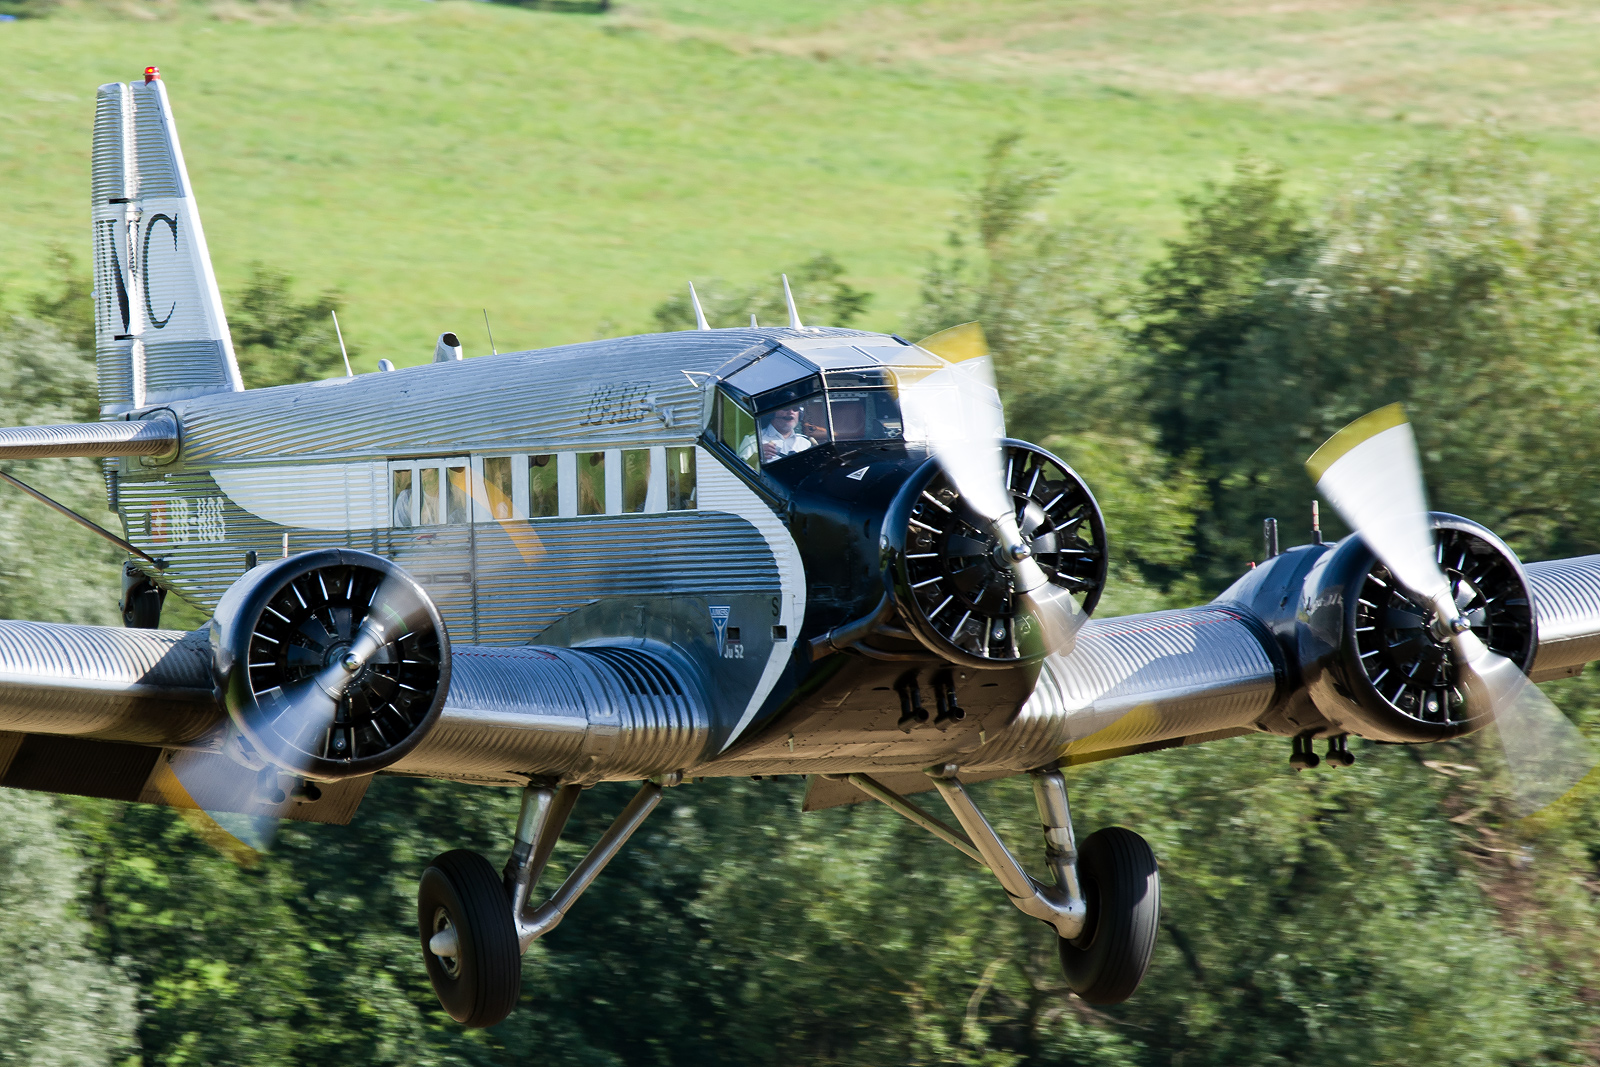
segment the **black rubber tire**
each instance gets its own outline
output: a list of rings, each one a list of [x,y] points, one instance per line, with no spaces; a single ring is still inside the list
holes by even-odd
[[[127,607],[123,614],[125,626],[131,628],[143,628],[152,629],[159,628],[163,601],[162,591],[153,587],[148,587],[138,590],[132,590],[127,594],[126,601]]]
[[[1078,870],[1088,907],[1084,932],[1076,939],[1059,939],[1060,960],[1069,988],[1087,1003],[1101,1006],[1121,1003],[1133,995],[1146,973],[1153,954],[1160,915],[1160,877],[1154,853],[1142,837],[1122,827],[1106,827],[1090,835],[1079,849]]]
[[[481,1028],[496,1025],[514,1009],[520,995],[521,960],[511,908],[500,874],[482,856],[467,850],[453,850],[435,858],[420,879],[418,894],[419,935],[428,976],[444,1010],[456,1021],[468,1027]],[[459,950],[454,969],[428,948],[442,915],[457,931]]]

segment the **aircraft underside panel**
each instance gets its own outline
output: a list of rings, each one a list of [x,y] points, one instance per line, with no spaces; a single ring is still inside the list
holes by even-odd
[[[1069,764],[1249,733],[1287,689],[1277,644],[1262,624],[1244,611],[1210,606],[1088,622],[1071,654],[1047,658],[1031,696],[1019,671],[957,672],[953,675],[966,717],[945,727],[918,726],[907,735],[896,728],[897,709],[869,691],[890,687],[907,665],[883,665],[894,669],[841,691],[826,686],[760,734],[696,771],[697,775],[870,772],[913,792],[928,787],[919,770],[932,763],[956,762],[979,779],[1036,768],[1057,761]],[[868,669],[868,661],[840,653],[842,679]],[[870,698],[853,712],[851,703],[859,697]]]

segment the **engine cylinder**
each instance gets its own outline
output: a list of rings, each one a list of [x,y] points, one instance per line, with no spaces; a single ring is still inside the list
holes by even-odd
[[[1047,651],[1035,637],[1032,616],[1018,609],[1011,570],[1001,556],[1001,541],[987,520],[968,505],[935,458],[928,460],[900,487],[883,523],[883,580],[909,630],[927,647],[947,660],[975,668],[1005,668],[1042,657]],[[1026,543],[1052,583],[1070,592],[1087,615],[1103,593],[1107,567],[1106,536],[1102,514],[1086,483],[1062,461],[1032,444],[1006,439],[1000,449],[1004,483]]]
[[[1449,645],[1432,632],[1433,610],[1421,599],[1400,586],[1359,537],[1350,537],[1320,557],[1304,581],[1297,631],[1300,661],[1308,692],[1321,714],[1341,730],[1375,740],[1404,743],[1437,741],[1467,733],[1487,725],[1483,716],[1469,717]],[[1503,541],[1481,525],[1454,515],[1430,514],[1439,564],[1449,580],[1459,609],[1483,643],[1527,671],[1535,660],[1537,636],[1531,589],[1521,562]]]
[[[236,581],[220,601],[210,627],[215,683],[234,726],[261,758],[291,773],[329,781],[358,776],[386,768],[414,749],[438,719],[448,691],[450,668],[449,640],[442,618],[423,588],[400,567],[381,556],[349,549],[325,549],[298,555],[255,568]]]

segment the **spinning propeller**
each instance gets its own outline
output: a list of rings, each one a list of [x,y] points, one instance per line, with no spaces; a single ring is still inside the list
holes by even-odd
[[[1486,647],[1457,603],[1457,594],[1436,557],[1415,437],[1400,404],[1394,404],[1365,415],[1334,435],[1306,461],[1307,470],[1320,491],[1419,605],[1432,614],[1428,626],[1433,637],[1448,647],[1458,673],[1458,694],[1471,721],[1496,722],[1511,778],[1514,805],[1519,815],[1530,815],[1568,793],[1596,765],[1596,757],[1579,732],[1512,661]]]
[[[212,635],[217,681],[231,720],[223,754],[193,751],[173,752],[166,790],[173,806],[193,812],[188,821],[213,845],[243,863],[271,844],[279,822],[295,804],[319,800],[324,783],[371,774],[409,752],[437,718],[448,683],[448,644],[438,612],[421,587],[400,568],[380,557],[347,550],[321,550],[259,568],[243,577],[219,604]]]
[[[1009,491],[1003,459],[1004,424],[990,353],[980,325],[974,322],[951,328],[924,339],[918,344],[949,363],[920,376],[910,368],[897,368],[907,440],[922,440],[928,445],[964,502],[988,527],[996,539],[995,558],[1011,574],[1012,593],[1040,628],[1038,639],[1046,653],[1066,653],[1072,649],[1079,630],[1087,618],[1068,589],[1054,582],[1036,558],[1031,532],[1038,520]]]

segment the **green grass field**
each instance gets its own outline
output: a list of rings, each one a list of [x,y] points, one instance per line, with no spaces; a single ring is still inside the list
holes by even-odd
[[[658,0],[594,17],[457,1],[365,0],[348,6],[296,9],[235,2],[175,9],[171,0],[126,0],[133,15],[88,8],[0,25],[0,53],[12,91],[0,119],[0,184],[9,200],[0,239],[0,281],[16,292],[38,286],[51,246],[65,245],[87,258],[89,135],[94,87],[157,63],[164,69],[224,293],[242,283],[253,260],[289,271],[305,289],[339,286],[349,297],[343,324],[368,368],[385,355],[403,364],[426,360],[439,330],[460,330],[471,352],[487,351],[480,308],[488,307],[501,349],[544,345],[647,328],[652,307],[691,277],[749,282],[824,249],[878,298],[865,325],[893,330],[915,299],[918,273],[943,236],[992,136],[1014,127],[1073,167],[1055,209],[1117,219],[1154,242],[1177,224],[1177,197],[1248,151],[1284,162],[1298,188],[1314,195],[1363,156],[1440,141],[1453,115],[1394,117],[1361,93],[1224,92],[1186,75],[1212,38],[1221,50],[1213,66],[1262,58],[1230,40],[1228,20],[1196,6],[1191,20],[1141,36],[1133,20],[1154,15],[1135,3],[1119,28],[1110,5],[952,4],[871,4],[832,0]],[[1583,127],[1528,120],[1537,150],[1559,168],[1589,168],[1600,154]],[[1140,63],[1168,73],[1141,79],[1083,58],[1144,41]],[[1476,31],[1444,58],[1437,41],[1403,39],[1447,74],[1469,57]],[[1501,87],[1504,100],[1546,99],[1553,73]],[[1333,67],[1350,51],[1322,45],[1306,60]],[[1062,9],[1088,18],[1078,35]],[[1027,45],[1036,59],[1019,65],[1012,54]]]

